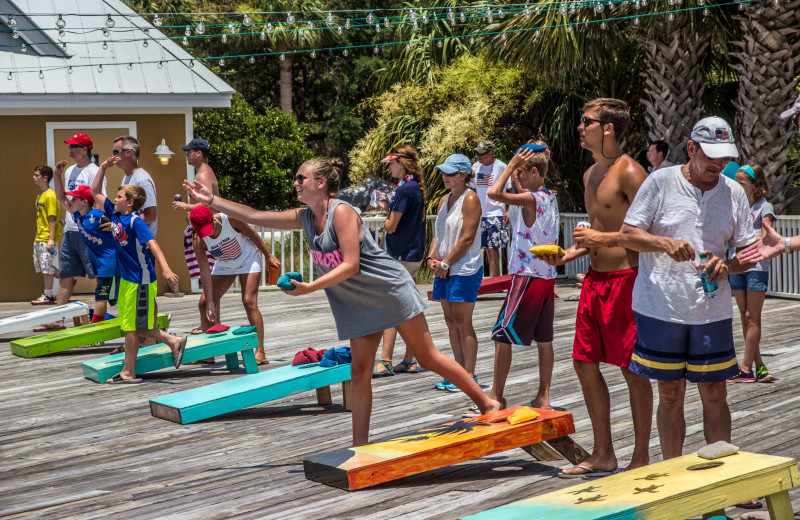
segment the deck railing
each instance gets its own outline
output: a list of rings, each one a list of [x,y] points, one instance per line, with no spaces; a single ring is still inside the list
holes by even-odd
[[[315,274],[306,243],[305,235],[302,229],[288,230],[276,230],[255,226],[259,235],[280,260],[282,265],[282,272],[301,272],[306,280],[314,280]],[[784,254],[772,260],[767,295],[800,299],[800,252],[794,252],[789,255]],[[584,213],[562,213],[560,217],[561,223],[561,246],[566,249],[572,245],[572,231],[578,222],[588,220],[588,215]],[[792,236],[800,234],[800,216],[778,216],[775,223],[775,231],[784,236]],[[385,249],[383,224],[386,217],[364,217],[364,221],[367,230],[377,238],[380,245]],[[572,279],[578,274],[587,272],[590,260],[587,255],[565,265],[565,277]],[[501,252],[501,272],[506,273],[508,250],[504,248]],[[432,230],[437,215],[428,215],[428,237],[432,236]],[[261,289],[269,287],[268,273],[266,268],[262,274]],[[197,284],[193,281],[193,290],[199,290]],[[234,286],[238,287],[238,280]]]

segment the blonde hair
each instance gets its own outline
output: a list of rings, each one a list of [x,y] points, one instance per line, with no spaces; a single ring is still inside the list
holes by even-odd
[[[134,212],[138,211],[143,206],[147,199],[146,191],[141,186],[129,184],[120,186],[117,190],[123,192],[127,201],[132,201],[133,205],[132,208]]]
[[[326,182],[327,195],[332,196],[338,193],[344,168],[344,164],[342,160],[338,158],[331,158],[315,157],[302,164],[312,166],[314,179],[317,180],[324,178]]]
[[[403,169],[404,175],[413,175],[420,188],[423,204],[425,206],[426,200],[424,178],[422,169],[419,163],[419,159],[418,154],[414,148],[409,145],[404,144],[393,147],[388,154],[393,155],[397,155],[396,159]]]

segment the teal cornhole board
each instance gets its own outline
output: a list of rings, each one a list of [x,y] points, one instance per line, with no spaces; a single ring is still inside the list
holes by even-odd
[[[11,346],[12,354],[26,358],[38,357],[74,348],[111,340],[123,337],[119,317],[109,320],[33,336],[12,341]],[[169,324],[166,314],[158,314],[157,326],[161,329],[166,329]]]
[[[240,351],[245,369],[248,374],[258,373],[258,367],[255,359],[254,350],[258,344],[256,333],[234,334],[234,328],[217,334],[201,334],[189,336],[183,358],[184,363],[225,355],[228,369],[239,369],[238,354]],[[163,343],[139,349],[136,364],[136,374],[142,374],[174,366],[171,349]],[[96,382],[104,382],[122,371],[124,360],[124,352],[103,357],[95,360],[84,362],[82,366],[84,377]]]
[[[151,415],[182,424],[187,424],[281,398],[297,392],[317,390],[318,404],[331,404],[329,385],[341,382],[343,386],[344,402],[345,408],[349,410],[349,386],[351,375],[351,364],[342,364],[331,367],[321,367],[317,363],[304,365],[281,367],[217,383],[156,398],[150,400]]]

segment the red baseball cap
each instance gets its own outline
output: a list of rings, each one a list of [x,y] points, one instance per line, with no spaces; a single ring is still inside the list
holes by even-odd
[[[73,136],[73,138],[67,139],[64,142],[68,144],[74,144],[83,146],[88,149],[93,149],[93,142],[91,138],[87,135],[82,133],[78,133]]]
[[[201,238],[203,238],[212,234],[214,229],[213,222],[213,214],[207,206],[201,205],[190,211],[190,221],[195,230]]]
[[[89,202],[90,205],[94,206],[94,200],[90,186],[84,185],[78,185],[75,190],[69,192],[65,192],[65,196],[66,195],[83,199]]]

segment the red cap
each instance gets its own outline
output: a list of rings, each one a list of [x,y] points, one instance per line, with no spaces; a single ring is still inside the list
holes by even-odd
[[[66,195],[83,199],[89,202],[90,205],[94,206],[94,200],[90,186],[84,185],[78,185],[75,190],[69,192],[65,192],[65,196]]]
[[[212,234],[214,229],[213,222],[213,214],[207,206],[200,205],[191,210],[190,215],[190,221],[195,230],[200,237],[203,238]]]
[[[88,149],[93,149],[93,142],[91,138],[87,135],[82,133],[78,133],[73,136],[73,138],[67,139],[64,142],[68,144],[75,144],[83,146]]]
[[[398,158],[398,156],[399,155],[389,154],[381,160],[382,163],[386,163],[390,162],[390,161]]]

